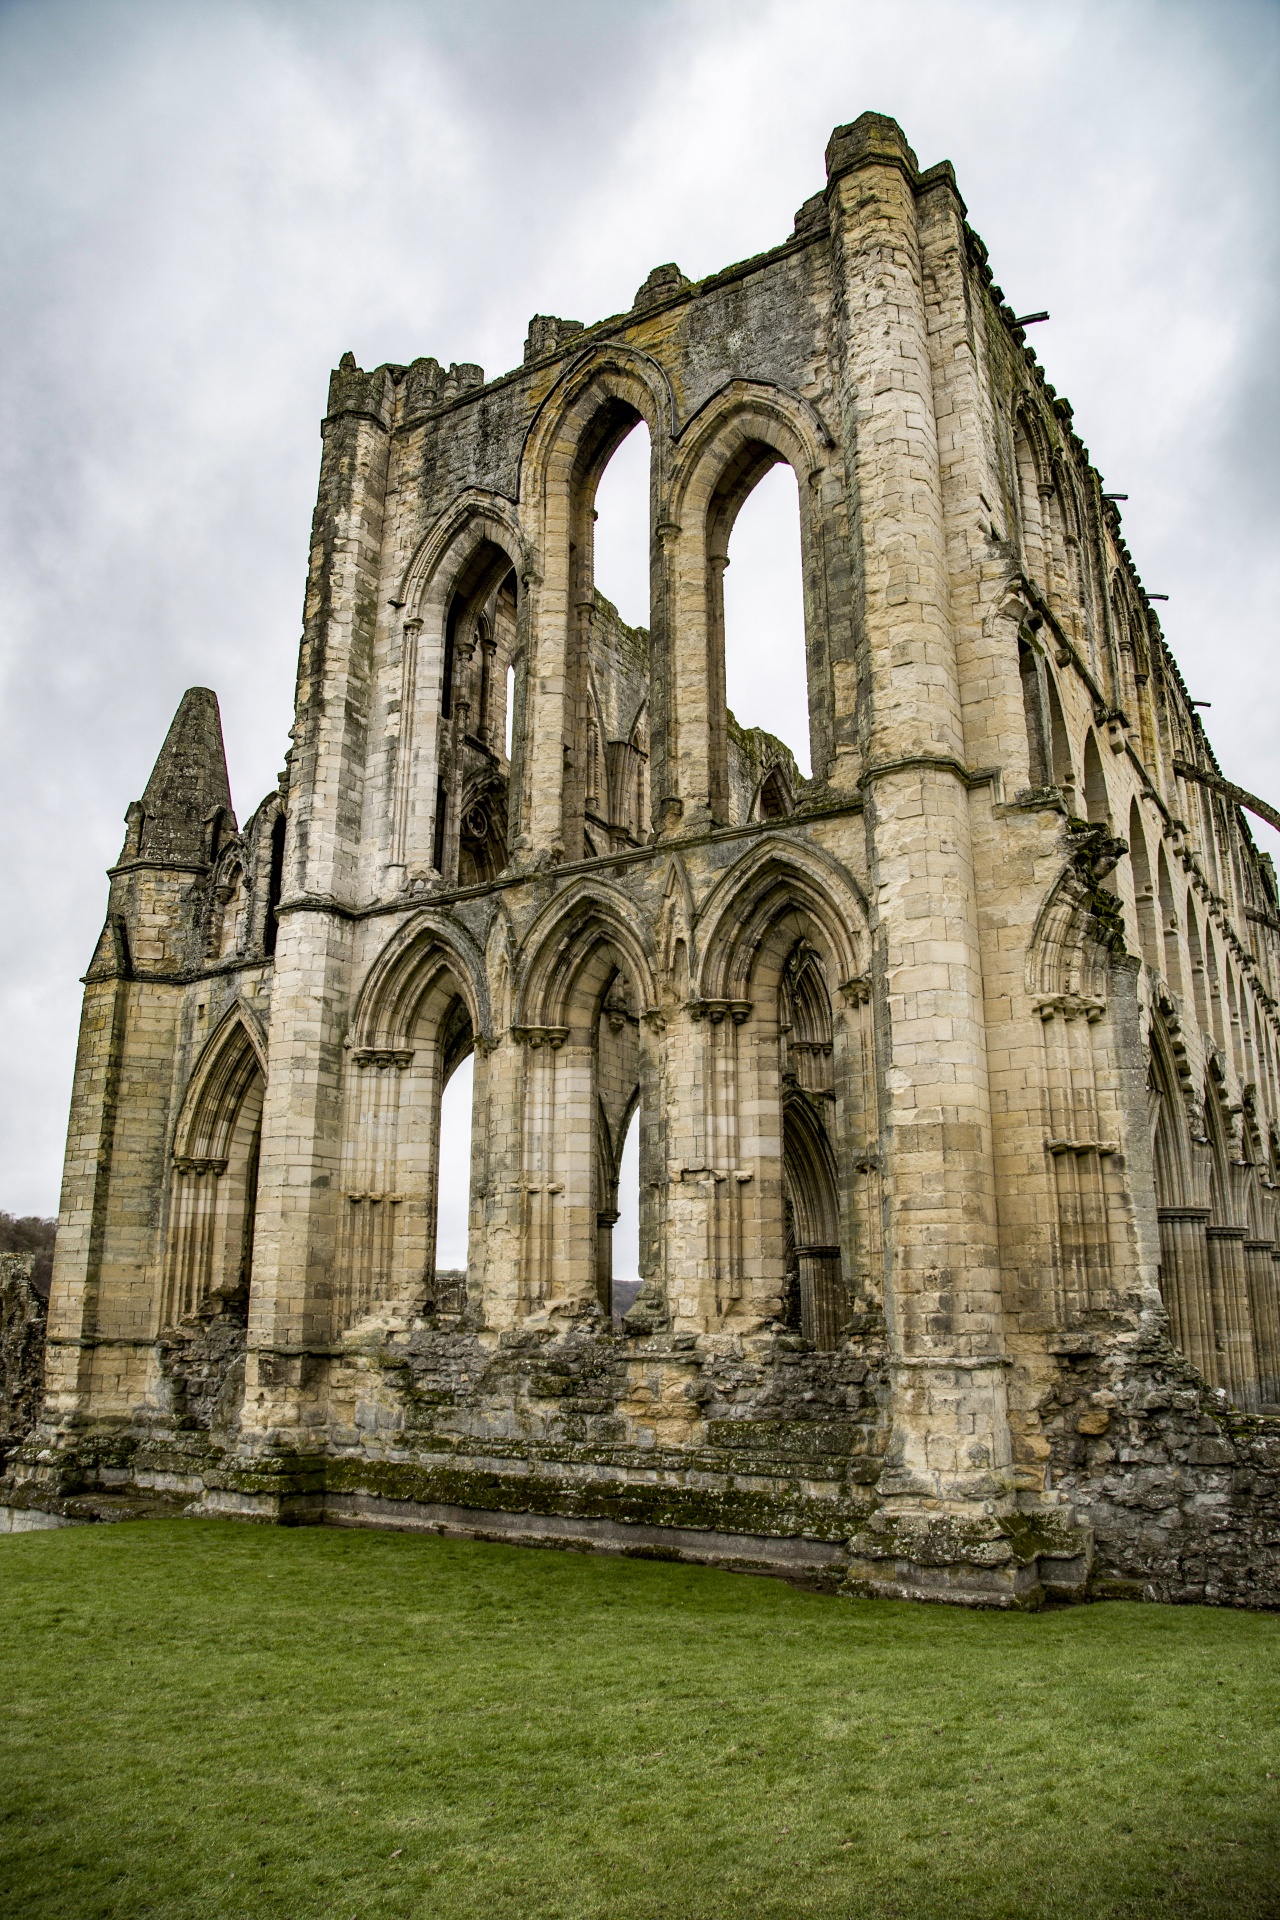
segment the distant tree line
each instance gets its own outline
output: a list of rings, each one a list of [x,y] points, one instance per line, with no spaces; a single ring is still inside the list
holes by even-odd
[[[47,1300],[50,1288],[56,1229],[56,1221],[36,1216],[15,1216],[0,1209],[0,1252],[34,1252],[36,1256],[32,1279],[35,1290]]]

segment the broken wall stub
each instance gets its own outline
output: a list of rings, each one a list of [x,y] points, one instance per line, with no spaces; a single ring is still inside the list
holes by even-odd
[[[35,1253],[0,1253],[0,1468],[35,1428],[41,1411],[44,1383],[44,1357],[47,1308],[34,1283]]]
[[[40,1429],[10,1468],[11,1497],[38,1502],[51,1485],[164,1487],[208,1510],[271,1518],[440,1527],[769,1565],[870,1592],[1013,1606],[1118,1581],[1155,1595],[1274,1602],[1272,1422],[1280,1403],[1276,882],[1221,781],[1096,469],[996,285],[947,163],[922,171],[894,122],[868,114],[831,136],[826,181],[780,246],[699,282],[655,268],[628,312],[590,326],[537,315],[519,368],[488,382],[476,366],[338,366],[330,384],[290,749],[279,791],[236,828],[212,694],[187,695],[112,873],[109,917],[86,981]],[[811,777],[781,742],[726,709],[724,571],[740,506],[780,460],[798,481]],[[641,420],[651,443],[649,625],[628,627],[594,586],[594,497],[611,454]],[[441,1092],[465,1057],[475,1058],[466,1274],[436,1272]],[[612,1287],[622,1139],[639,1116],[641,1288],[624,1310]]]

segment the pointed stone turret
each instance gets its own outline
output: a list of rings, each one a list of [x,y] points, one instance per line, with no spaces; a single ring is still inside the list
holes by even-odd
[[[217,695],[207,688],[191,688],[184,694],[140,801],[131,802],[126,814],[127,834],[120,858],[121,866],[139,860],[184,868],[207,866],[216,851],[217,830],[235,831]]]

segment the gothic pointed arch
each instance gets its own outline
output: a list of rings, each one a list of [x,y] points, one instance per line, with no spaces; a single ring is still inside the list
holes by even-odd
[[[836,487],[826,484],[835,458],[823,421],[809,403],[762,382],[734,380],[714,394],[689,424],[676,449],[665,524],[664,553],[676,621],[672,622],[670,666],[683,768],[678,777],[690,799],[721,824],[738,824],[740,807],[752,800],[752,782],[740,802],[731,773],[727,688],[724,574],[729,561],[729,543],[740,509],[765,475],[781,462],[791,468],[797,485],[804,652],[799,667],[806,695],[808,758],[814,781],[829,779],[834,749],[833,659],[846,657],[851,644],[852,607],[843,585],[835,586],[828,560],[828,542],[842,538],[844,521]]]
[[[595,416],[611,408],[626,416],[627,428],[643,417],[647,425],[655,455],[672,440],[676,430],[676,402],[668,374],[653,357],[622,342],[604,342],[589,347],[573,359],[542,402],[526,434],[520,462],[519,497],[522,503],[539,504],[555,463],[576,457],[582,436]],[[618,431],[614,444],[624,436]]]
[[[496,880],[507,864],[508,784],[492,766],[475,769],[463,783],[459,812],[458,886],[463,887],[489,884]]]
[[[504,551],[512,568],[520,579],[531,569],[523,525],[514,503],[502,495],[484,489],[469,487],[460,492],[450,507],[420,541],[400,578],[396,598],[407,620],[425,617],[427,595],[433,591],[442,604],[447,598],[452,583],[466,565],[472,553],[485,544]]]
[[[255,1074],[266,1078],[266,1045],[257,1016],[239,1000],[226,1013],[205,1044],[191,1073],[179,1112],[174,1139],[174,1154],[199,1157],[222,1156],[240,1104]]]
[[[256,1017],[238,1002],[224,1017],[202,1051],[179,1110],[170,1169],[162,1323],[172,1327],[218,1311],[242,1324],[246,1320],[251,1279],[258,1162],[265,1081],[265,1048]]]
[[[389,940],[368,971],[358,993],[349,1034],[352,1050],[394,1050],[408,1047],[420,1004],[441,970],[448,970],[465,1002],[474,1031],[487,1044],[492,1044],[493,1028],[483,951],[457,919],[427,909],[411,917]]]
[[[792,466],[800,486],[802,504],[813,477],[828,465],[832,456],[831,437],[816,410],[800,397],[760,382],[735,380],[715,392],[686,425],[681,435],[672,478],[670,505],[673,520],[705,516],[714,499],[719,507],[715,534],[726,546],[734,515],[764,472],[781,460]]]
[[[517,993],[517,1025],[528,1028],[562,1028],[583,973],[598,948],[613,948],[624,964],[642,1004],[637,1013],[653,1009],[657,1005],[656,956],[651,931],[628,897],[595,878],[580,880],[555,899],[533,925],[524,942],[524,957]]]
[[[1102,884],[1128,849],[1126,842],[1111,835],[1106,826],[1077,823],[1067,830],[1068,857],[1039,911],[1028,950],[1026,972],[1028,990],[1038,1003],[1073,999],[1101,1006],[1106,1002],[1109,957],[1124,950],[1122,913],[1116,896]]]
[[[864,977],[869,962],[866,903],[854,878],[835,862],[798,843],[770,840],[754,848],[721,879],[702,907],[697,920],[703,955],[698,972],[698,994],[708,1000],[745,1000],[755,957],[764,930],[782,913],[796,909],[809,918],[826,954],[838,988]]]

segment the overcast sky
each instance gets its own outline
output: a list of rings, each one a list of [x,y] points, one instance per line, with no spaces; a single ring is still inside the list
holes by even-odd
[[[828,131],[869,107],[896,115],[925,166],[947,156],[1014,309],[1053,312],[1033,341],[1110,488],[1129,492],[1124,529],[1147,588],[1170,594],[1165,626],[1228,773],[1280,800],[1280,651],[1275,644],[1277,467],[1277,118],[1280,12],[1275,5],[975,0],[630,0],[361,0],[361,4],[0,0],[0,280],[5,346],[0,372],[0,765],[6,831],[0,883],[0,1208],[55,1210],[82,974],[105,912],[104,875],[184,687],[209,684],[221,699],[234,797],[242,819],[274,783],[286,742],[327,373],[348,347],[365,366],[424,355],[512,368],[535,310],[589,321],[626,308],[651,266],[671,259],[696,278],[784,239],[799,203],[821,186]],[[730,581],[784,620],[788,531],[762,509],[751,555],[734,548]],[[602,581],[634,619],[625,534],[602,552]]]

